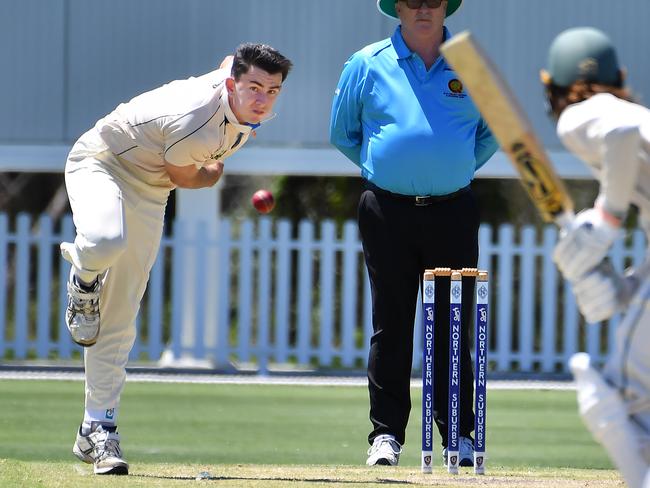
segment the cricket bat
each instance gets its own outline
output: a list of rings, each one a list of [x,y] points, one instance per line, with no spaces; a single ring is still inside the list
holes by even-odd
[[[520,174],[523,185],[545,221],[549,222],[553,221],[562,226],[566,225],[573,219],[573,203],[562,181],[555,171],[542,145],[533,130],[532,126],[510,88],[486,54],[469,32],[465,31],[455,36],[441,46],[441,52],[451,66],[460,77],[463,84],[502,148]]]

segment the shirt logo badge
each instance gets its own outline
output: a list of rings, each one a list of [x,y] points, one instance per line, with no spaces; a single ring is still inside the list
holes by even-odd
[[[457,79],[453,79],[449,81],[448,86],[448,87],[453,93],[458,94],[462,93],[463,89],[463,85],[461,81]]]
[[[464,91],[464,87],[461,81],[457,78],[452,78],[447,85],[448,90],[444,92],[447,97],[456,98],[464,98],[468,95]]]

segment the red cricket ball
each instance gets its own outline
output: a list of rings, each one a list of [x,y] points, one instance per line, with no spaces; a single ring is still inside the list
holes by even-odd
[[[254,193],[251,200],[253,205],[257,211],[263,214],[269,213],[273,210],[275,203],[272,193],[269,191],[264,189],[260,189]]]

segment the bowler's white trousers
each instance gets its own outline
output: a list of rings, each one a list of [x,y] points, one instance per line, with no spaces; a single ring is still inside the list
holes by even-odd
[[[64,244],[67,252],[63,255],[73,263],[73,271],[83,280],[90,283],[98,274],[103,281],[100,299],[100,331],[96,345],[84,349],[86,387],[85,392],[85,422],[98,421],[116,423],[120,397],[126,377],[125,367],[136,336],[135,321],[159,247],[163,228],[165,207],[171,188],[151,186],[143,182],[129,163],[120,159],[110,152],[96,132],[92,130],[82,136],[73,147],[68,157],[65,170],[65,180],[76,229],[75,243]]]

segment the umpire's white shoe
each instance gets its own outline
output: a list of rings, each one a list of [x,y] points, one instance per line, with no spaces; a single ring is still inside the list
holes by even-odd
[[[82,346],[87,347],[94,345],[96,343],[100,327],[100,314],[99,305],[101,286],[101,282],[99,277],[92,286],[88,287],[82,286],[77,283],[75,276],[71,273],[70,279],[67,286],[68,296],[68,303],[66,313],[66,323],[69,331],[74,342]]]
[[[367,465],[372,466],[377,465],[396,466],[399,461],[399,457],[402,451],[400,444],[396,441],[394,436],[390,435],[380,435],[375,438],[372,445],[367,453],[369,457],[366,462]]]
[[[80,427],[77,434],[76,441],[73,447],[73,454],[82,461],[89,464],[94,464],[94,474],[100,474],[124,475],[128,474],[128,463],[123,459],[123,455],[119,444],[120,440],[119,435],[114,428],[106,428],[100,424],[89,435],[83,435]]]
[[[470,467],[474,465],[474,446],[473,442],[470,438],[461,436],[459,439],[459,458],[460,456],[459,465],[462,467]],[[447,448],[445,447],[442,452],[443,460],[443,466],[447,467],[448,457],[447,452]]]

